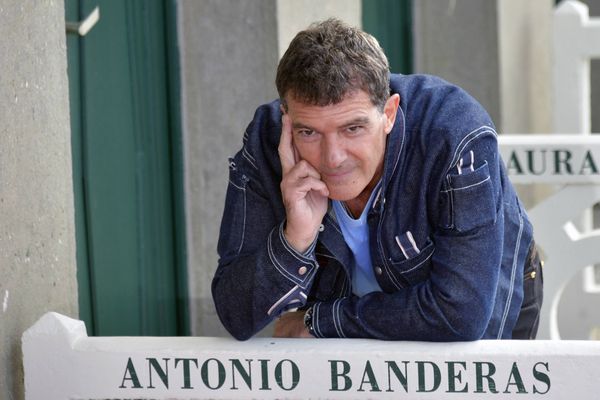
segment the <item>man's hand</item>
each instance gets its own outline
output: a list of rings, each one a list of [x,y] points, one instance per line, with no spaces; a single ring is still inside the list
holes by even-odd
[[[282,315],[276,322],[273,336],[283,338],[314,338],[314,336],[310,334],[304,323],[304,312],[298,311],[293,312],[289,312]]]
[[[282,132],[278,150],[282,168],[282,176],[281,189],[287,220],[284,234],[288,242],[300,253],[306,251],[317,235],[318,229],[327,210],[329,192],[325,182],[321,181],[319,172],[304,160],[300,160],[298,153],[292,142],[292,130],[290,116],[285,113],[282,118]]]

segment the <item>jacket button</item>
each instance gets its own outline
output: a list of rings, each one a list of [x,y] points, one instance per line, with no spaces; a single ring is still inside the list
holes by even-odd
[[[319,232],[323,232],[325,229],[324,225],[322,224],[320,224],[319,228]]]
[[[304,266],[303,266],[298,269],[298,274],[302,276],[303,275],[305,275],[307,271],[307,268]]]
[[[377,275],[382,275],[383,271],[381,267],[377,267],[376,266],[375,271]]]

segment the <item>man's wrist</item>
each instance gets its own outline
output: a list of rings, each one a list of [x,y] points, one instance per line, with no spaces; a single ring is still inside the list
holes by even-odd
[[[316,239],[316,233],[312,238],[304,239],[299,239],[289,234],[287,227],[283,232],[284,238],[288,245],[292,247],[294,250],[300,254],[304,254],[308,253],[308,251],[312,246]]]
[[[311,307],[306,310],[306,311],[304,315],[304,325],[310,335],[311,334],[312,336],[316,336],[315,335],[313,327],[313,308]]]

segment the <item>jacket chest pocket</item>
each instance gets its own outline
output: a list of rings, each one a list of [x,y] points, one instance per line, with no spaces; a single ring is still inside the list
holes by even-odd
[[[459,173],[451,173],[447,175],[447,182],[448,188],[440,193],[440,208],[441,212],[440,219],[440,225],[445,228],[454,229],[459,232],[466,232],[496,222],[496,203],[487,162],[485,162],[475,170],[466,170]]]
[[[431,258],[436,248],[431,240],[427,239],[425,246],[417,251],[408,254],[410,258],[406,258],[404,252],[401,248],[398,253],[394,250],[392,256],[389,261],[391,277],[392,281],[397,288],[412,286],[422,282],[429,278],[431,271]]]

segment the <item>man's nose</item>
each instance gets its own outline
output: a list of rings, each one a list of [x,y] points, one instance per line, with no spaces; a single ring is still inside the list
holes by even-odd
[[[323,147],[322,152],[325,166],[329,169],[334,169],[340,167],[346,158],[346,151],[344,147],[343,141],[339,139],[336,135],[332,135],[323,141]]]

